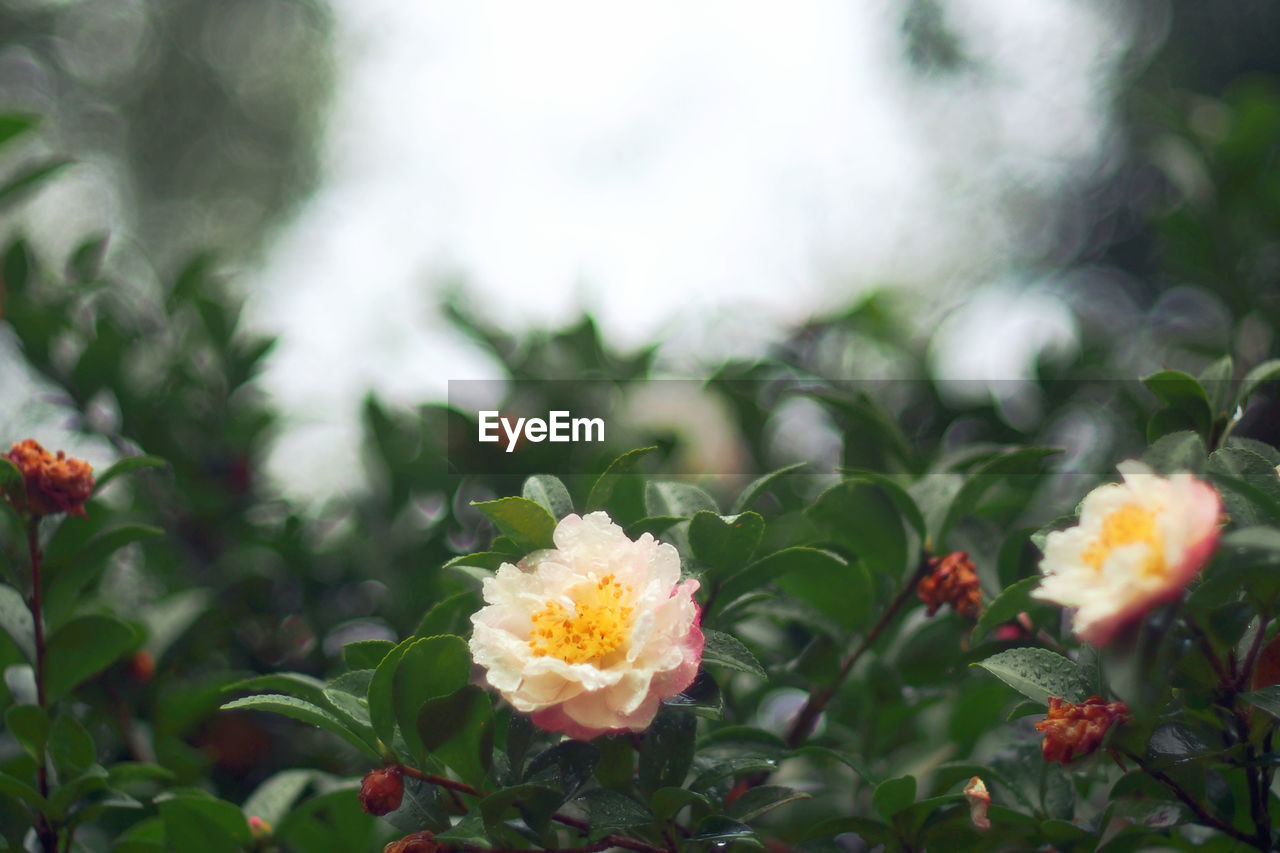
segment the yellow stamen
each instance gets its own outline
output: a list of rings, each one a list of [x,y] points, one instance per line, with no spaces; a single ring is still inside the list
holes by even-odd
[[[1092,541],[1082,554],[1083,561],[1099,572],[1114,548],[1137,543],[1148,544],[1148,553],[1142,568],[1143,575],[1163,575],[1166,571],[1162,549],[1158,540],[1155,521],[1156,512],[1137,504],[1126,504],[1104,516],[1101,535]]]
[[[597,660],[620,648],[627,639],[632,620],[633,608],[628,602],[631,596],[631,587],[620,584],[611,573],[575,596],[574,611],[570,611],[557,601],[549,601],[544,608],[532,616],[533,627],[528,644],[535,655],[556,657],[568,663],[581,663]]]

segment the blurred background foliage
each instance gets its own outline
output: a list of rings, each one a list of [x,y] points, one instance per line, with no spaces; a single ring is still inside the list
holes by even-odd
[[[494,531],[469,503],[513,492],[526,475],[566,468],[553,444],[476,459],[449,437],[474,434],[474,413],[435,403],[399,408],[367,397],[358,447],[368,477],[361,488],[317,506],[293,503],[263,474],[265,458],[282,427],[280,413],[254,383],[273,342],[240,326],[241,296],[222,270],[251,263],[317,180],[316,143],[333,77],[329,11],[305,0],[107,0],[79,3],[0,2],[0,106],[6,114],[39,116],[38,129],[17,133],[0,148],[0,238],[4,241],[0,326],[8,353],[41,379],[50,416],[106,456],[153,453],[170,466],[115,485],[59,534],[80,547],[109,530],[124,529],[124,549],[79,552],[101,569],[60,578],[52,607],[84,603],[141,619],[153,637],[154,676],[124,660],[87,687],[84,720],[103,754],[160,762],[183,784],[202,784],[235,803],[281,768],[307,766],[346,776],[363,770],[362,760],[321,733],[257,714],[217,714],[225,686],[249,675],[287,669],[322,676],[335,672],[347,641],[407,636],[431,604],[472,586],[439,567],[456,555],[483,549]],[[729,458],[704,485],[721,496],[733,494],[754,474],[798,461],[820,476],[842,467],[918,475],[952,463],[968,448],[1014,443],[1067,449],[1048,464],[1050,474],[955,531],[995,588],[1012,581],[1027,556],[1002,554],[994,531],[1037,526],[1062,513],[1120,459],[1141,451],[1154,398],[1132,379],[1169,365],[1198,375],[1225,354],[1234,357],[1235,378],[1276,353],[1280,306],[1280,5],[1148,1],[1132,5],[1147,24],[1116,102],[1128,141],[1121,164],[1062,198],[1063,226],[1043,260],[1079,319],[1079,351],[1040,363],[1031,383],[932,382],[931,331],[914,326],[911,297],[888,290],[793,330],[763,358],[722,363],[685,408],[695,416],[642,426],[602,447],[575,490],[619,452],[651,442],[661,447],[649,470],[693,475]],[[452,322],[502,363],[521,412],[586,408],[587,378],[619,382],[652,377],[653,348],[617,353],[588,317],[563,329],[520,335],[495,327],[460,293],[446,306]],[[925,719],[845,718],[840,724],[895,745],[913,742],[914,725],[945,726],[964,754],[982,732],[964,721],[996,712],[1006,697],[982,682],[950,698],[964,711]],[[924,74],[960,75],[972,70],[938,2],[913,0],[903,7],[902,46]],[[23,177],[66,155],[64,170],[101,203],[72,212],[81,241],[69,246],[57,225],[22,220],[23,201],[51,179]],[[924,631],[898,652],[909,667],[877,670],[887,693],[931,679],[930,637],[953,626]],[[776,654],[815,674],[834,662],[831,646],[791,623]],[[1275,393],[1256,397],[1234,434],[1278,443]],[[777,530],[829,480],[785,480],[776,497]],[[688,455],[718,419],[730,446]],[[104,239],[137,261],[103,268]],[[0,542],[12,566],[21,545],[7,527]],[[17,663],[19,650],[0,639],[0,662]]]

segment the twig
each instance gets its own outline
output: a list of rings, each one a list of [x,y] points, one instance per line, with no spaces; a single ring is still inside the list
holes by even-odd
[[[897,593],[887,609],[853,652],[844,662],[840,670],[831,683],[821,690],[815,686],[797,716],[786,738],[786,745],[790,748],[797,748],[808,738],[819,715],[834,696],[839,687],[865,652],[869,650],[914,592],[919,582],[929,570],[929,559],[926,555],[921,560],[914,573]]]
[[[27,542],[31,571],[32,593],[29,605],[32,617],[35,649],[34,674],[38,705],[42,711],[47,710],[45,687],[45,648],[42,603],[41,554],[38,535],[39,517],[32,513],[27,526]],[[44,853],[57,853],[57,833],[46,815],[42,812],[37,814],[36,833]],[[49,794],[46,747],[42,746],[38,754],[37,783],[40,795],[47,798]]]
[[[1270,850],[1269,838],[1264,840],[1250,836],[1210,813],[1176,781],[1162,771],[1150,766],[1138,755],[1127,750],[1123,753],[1130,758],[1144,771],[1162,784],[1196,815],[1200,822],[1262,851]]]

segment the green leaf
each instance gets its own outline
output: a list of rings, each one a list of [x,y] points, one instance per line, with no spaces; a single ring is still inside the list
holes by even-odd
[[[147,639],[143,647],[157,660],[202,616],[208,611],[214,595],[209,589],[194,588],[179,592],[143,607],[139,617],[147,631]]]
[[[554,547],[553,534],[557,522],[546,509],[534,501],[521,497],[507,497],[485,502],[472,502],[472,506],[488,517],[503,535],[507,536],[523,551],[532,551]]]
[[[787,466],[768,473],[758,478],[748,485],[735,502],[731,510],[731,514],[739,514],[752,508],[758,499],[770,490],[777,481],[784,476],[795,472],[805,467],[807,463],[802,462]]]
[[[641,791],[650,797],[660,788],[681,786],[692,764],[696,731],[696,719],[693,715],[670,709],[662,709],[646,732],[643,744],[639,753],[638,784]]]
[[[12,587],[0,586],[0,625],[31,663],[35,662],[34,625],[29,607],[20,593]]]
[[[0,146],[4,146],[12,140],[28,132],[38,125],[39,117],[35,115],[12,113],[0,114]]]
[[[1037,588],[1041,580],[1038,575],[1017,581],[1006,588],[989,603],[975,625],[971,635],[974,640],[982,639],[993,628],[1017,618],[1018,614],[1027,610],[1034,606],[1044,606],[1044,603],[1030,597],[1030,593]]]
[[[748,673],[761,678],[767,678],[767,674],[750,650],[735,637],[726,633],[704,628],[703,633],[705,640],[702,661],[703,665],[719,665],[736,671]]]
[[[94,494],[100,492],[105,485],[117,477],[125,475],[141,470],[168,467],[167,461],[160,457],[151,455],[124,456],[95,477]]]
[[[607,503],[612,496],[620,478],[633,470],[641,457],[658,449],[655,445],[629,451],[614,459],[593,485],[589,493],[585,507],[587,512],[605,509]]]
[[[776,581],[779,587],[797,599],[811,606],[849,632],[861,630],[870,620],[875,596],[875,584],[862,561],[845,564],[836,572],[815,570],[816,563],[807,561],[780,574]]]
[[[253,844],[246,818],[238,806],[206,795],[184,793],[158,798],[157,804],[165,829],[165,840],[173,849],[189,853],[239,853]]]
[[[708,511],[699,511],[693,516],[689,526],[689,541],[695,556],[717,569],[733,571],[741,568],[745,565],[757,546],[764,532],[764,519],[755,512],[745,512],[735,516],[723,517]]]
[[[877,487],[892,500],[901,515],[912,527],[922,539],[927,538],[927,528],[924,516],[911,494],[897,481],[888,476],[876,472],[857,469],[844,469],[844,473],[848,482],[866,484]]]
[[[718,600],[729,603],[772,582],[788,573],[794,572],[814,575],[820,578],[823,574],[838,579],[850,574],[848,564],[838,556],[827,551],[806,547],[791,547],[770,554],[756,561],[724,582],[718,594]],[[857,605],[858,610],[865,610],[870,604],[864,601]]]
[[[895,815],[911,806],[915,800],[917,785],[915,777],[910,775],[887,779],[876,786],[873,796],[873,802],[878,812],[887,820],[891,820]]]
[[[578,800],[586,805],[589,817],[590,829],[588,840],[596,841],[618,830],[647,825],[654,820],[654,816],[646,807],[631,796],[621,792],[597,787],[587,792]]]
[[[343,648],[342,654],[344,663],[349,670],[376,669],[387,654],[397,645],[390,640],[364,640],[346,644]]]
[[[649,799],[650,808],[657,819],[662,820],[668,820],[675,816],[682,808],[692,803],[696,803],[704,807],[710,807],[710,799],[704,795],[681,787],[666,787],[655,791]]]
[[[475,591],[466,590],[450,596],[434,604],[418,623],[413,636],[426,637],[448,634],[460,635],[470,630],[471,626],[469,617],[480,608]]]
[[[738,843],[760,848],[764,846],[756,837],[754,831],[747,825],[731,818],[719,815],[711,815],[701,820],[695,828],[692,839],[701,842],[713,842],[717,844]]]
[[[565,799],[572,798],[591,778],[601,759],[600,751],[592,744],[574,740],[566,740],[541,752],[530,761],[528,774],[531,781],[558,785],[562,788]]]
[[[315,771],[309,770],[292,769],[276,773],[261,783],[245,801],[242,810],[245,817],[258,817],[274,827],[279,827],[284,818],[307,786],[315,776]]]
[[[1006,650],[973,665],[985,669],[1031,700],[1047,705],[1049,696],[1060,697],[1072,702],[1080,702],[1092,693],[1090,679],[1077,663],[1054,652],[1038,648],[1025,647]]]
[[[948,532],[961,519],[973,513],[988,490],[998,482],[1012,478],[1026,479],[1038,475],[1041,469],[1040,464],[1046,457],[1060,453],[1059,449],[1040,447],[1020,447],[1001,451],[977,466],[968,476],[950,504],[936,536],[940,552],[945,550],[942,545]]]
[[[6,794],[28,804],[35,810],[41,812],[49,812],[49,803],[37,790],[27,783],[7,773],[0,771],[0,793]]]
[[[138,637],[133,628],[114,618],[100,615],[90,615],[77,618],[62,626],[47,642],[45,660],[45,700],[51,704],[62,698],[79,684],[112,664],[122,655],[136,645]]]
[[[1280,685],[1272,685],[1253,692],[1242,694],[1242,699],[1274,717],[1280,719]]]
[[[367,756],[376,760],[380,759],[378,753],[355,732],[337,717],[332,711],[297,697],[281,694],[260,694],[230,701],[222,705],[221,710],[246,710],[265,711],[280,714],[316,726],[342,738]]]
[[[1180,371],[1164,370],[1143,378],[1143,384],[1150,389],[1165,406],[1152,420],[1148,427],[1148,441],[1152,440],[1167,432],[1165,424],[1185,423],[1201,435],[1207,435],[1213,420],[1212,406],[1205,391],[1194,377]]]
[[[448,635],[417,639],[406,648],[397,662],[392,681],[391,702],[401,735],[415,756],[424,757],[425,745],[419,736],[418,714],[428,700],[453,694],[466,684],[470,673],[470,659],[467,644],[459,637]],[[372,713],[375,685],[370,683],[370,708]]]
[[[1280,378],[1280,359],[1274,359],[1258,365],[1247,373],[1241,383],[1237,398],[1237,406],[1244,406],[1259,387],[1265,383]]]
[[[36,761],[42,760],[44,746],[48,740],[50,732],[50,723],[47,715],[43,709],[35,705],[20,705],[12,705],[4,715],[5,726],[28,754]]]
[[[1240,526],[1251,526],[1261,524],[1280,524],[1280,479],[1274,465],[1254,451],[1238,447],[1224,447],[1210,454],[1207,467],[1209,478],[1219,489],[1226,510],[1233,522]]]
[[[468,685],[447,696],[428,699],[422,706],[417,718],[417,732],[426,750],[456,772],[465,781],[480,785],[491,763],[494,731],[490,699],[482,689],[473,685]]]
[[[690,518],[700,511],[718,513],[718,508],[713,498],[703,490],[691,484],[665,481],[647,483],[644,497],[645,511],[648,516],[666,516],[682,518]]]
[[[810,794],[798,791],[790,787],[774,785],[763,785],[749,789],[726,807],[726,814],[730,817],[743,822],[748,822],[773,809],[789,803],[811,798]]]
[[[25,506],[25,481],[21,472],[7,456],[0,455],[0,492],[13,498],[15,503],[19,506]],[[0,308],[4,307],[0,303]]]
[[[1206,468],[1207,454],[1203,438],[1197,433],[1192,431],[1180,431],[1165,435],[1154,442],[1142,456],[1142,461],[1152,468],[1155,473],[1165,476],[1169,476],[1180,471],[1187,471],[1201,476]]]
[[[520,559],[520,555],[499,551],[486,551],[473,553],[452,558],[443,565],[442,569],[476,568],[492,572],[505,563],[515,563]]]
[[[229,693],[233,692],[282,693],[299,698],[321,707],[326,707],[327,703],[324,694],[325,684],[318,679],[301,673],[287,672],[256,676],[231,684],[224,688],[224,692]]]
[[[8,206],[16,202],[25,191],[36,186],[72,162],[65,158],[53,158],[23,169],[14,177],[0,187],[0,212],[4,211]]]
[[[1219,416],[1230,413],[1235,408],[1233,404],[1234,388],[1232,381],[1234,370],[1233,362],[1231,356],[1225,356],[1208,365],[1197,377],[1197,381],[1204,390],[1209,402],[1212,414],[1215,419]]]
[[[539,504],[557,521],[572,513],[574,509],[570,493],[559,478],[549,475],[534,475],[525,480],[522,491],[523,497]]]
[[[97,760],[97,751],[91,735],[75,718],[64,712],[59,714],[53,721],[50,731],[49,751],[54,764],[63,778],[67,778],[92,766]]]
[[[84,241],[77,247],[68,261],[66,273],[68,279],[80,282],[91,282],[99,277],[109,241],[108,235],[99,234]]]
[[[373,669],[363,669],[342,674],[331,681],[325,687],[323,693],[326,704],[321,706],[331,710],[350,728],[360,734],[372,748],[377,749],[376,737],[373,732],[367,699],[368,688],[374,673]]]
[[[367,697],[372,726],[375,733],[385,746],[391,747],[395,739],[396,727],[396,708],[394,700],[394,681],[396,670],[407,649],[416,642],[422,642],[421,638],[412,637],[405,640],[388,651],[377,665],[369,686]]]
[[[827,540],[837,543],[857,556],[865,567],[876,574],[895,579],[901,576],[907,564],[908,543],[902,519],[894,502],[878,486],[846,480],[825,491],[806,512],[817,525]]]

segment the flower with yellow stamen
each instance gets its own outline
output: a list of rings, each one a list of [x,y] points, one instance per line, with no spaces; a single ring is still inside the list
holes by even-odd
[[[1032,596],[1074,609],[1074,630],[1082,640],[1098,646],[1105,645],[1124,627],[1135,622],[1155,606],[1174,600],[1210,559],[1218,541],[1222,507],[1220,497],[1212,487],[1183,471],[1167,478],[1156,475],[1143,463],[1131,460],[1117,466],[1125,481],[1096,487],[1082,502],[1078,526],[1047,535],[1041,568],[1044,578]]]
[[[633,541],[604,512],[566,516],[553,533],[556,548],[532,553],[517,565],[504,564],[482,586],[486,606],[473,615],[472,655],[485,670],[488,683],[540,727],[585,740],[610,732],[642,731],[653,721],[662,700],[683,691],[694,680],[704,647],[699,608],[691,596],[698,588],[697,580],[680,580],[680,557],[674,548],[646,534]]]

